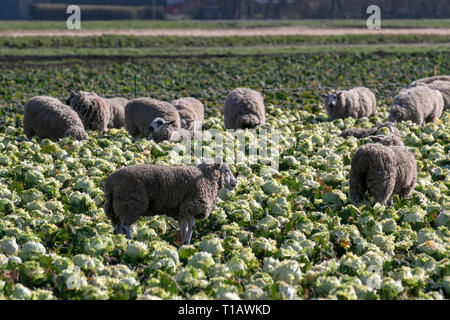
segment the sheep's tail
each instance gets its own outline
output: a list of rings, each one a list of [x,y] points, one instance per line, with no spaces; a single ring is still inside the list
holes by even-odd
[[[116,225],[119,221],[118,217],[115,214],[113,206],[113,191],[111,187],[109,186],[108,181],[108,179],[105,183],[104,192],[105,196],[104,211],[106,216],[112,221],[113,225]]]
[[[260,120],[256,115],[252,114],[246,114],[241,117],[239,127],[245,129],[254,129],[260,126],[261,125],[261,121]]]
[[[375,201],[384,204],[388,201],[392,194],[395,184],[396,175],[395,174],[395,158],[390,149],[379,144],[370,144],[357,150],[352,159],[349,182],[349,195],[350,201],[354,204],[362,203],[365,192],[368,191],[373,196]]]
[[[349,136],[353,136],[359,139],[359,138],[363,138],[376,134],[378,128],[350,128],[352,129],[347,129],[343,131],[340,135],[340,136],[345,138]]]

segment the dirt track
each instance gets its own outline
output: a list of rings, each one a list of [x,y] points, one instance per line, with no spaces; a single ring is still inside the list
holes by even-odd
[[[409,28],[389,28],[378,30],[371,30],[364,28],[315,28],[297,26],[293,27],[260,28],[244,29],[133,29],[101,30],[33,30],[9,31],[0,31],[0,37],[19,37],[34,36],[47,37],[64,36],[79,37],[109,35],[151,36],[181,36],[206,37],[245,36],[309,35],[309,36],[354,35],[372,34],[393,35],[408,34],[427,35],[431,34],[438,35],[450,36],[450,28],[419,28],[413,29]]]

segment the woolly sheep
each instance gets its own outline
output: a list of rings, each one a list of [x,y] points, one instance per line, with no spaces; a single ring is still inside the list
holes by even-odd
[[[158,117],[162,118],[166,121],[173,122],[171,125],[176,128],[181,128],[180,118],[179,114],[175,107],[170,103],[150,98],[139,98],[130,101],[125,107],[125,128],[133,138],[141,137],[148,138],[149,134],[149,125],[154,119]]]
[[[175,142],[183,140],[187,141],[191,139],[191,133],[183,128],[175,128],[173,125],[174,121],[167,121],[160,117],[157,117],[150,123],[149,128],[149,133],[148,140],[153,140],[157,143],[165,140]]]
[[[124,167],[117,170],[107,177],[104,188],[105,194],[105,213],[113,222],[115,234],[124,234],[130,239],[130,226],[137,221],[140,216],[166,215],[178,219],[182,238],[184,244],[189,244],[196,219],[201,220],[206,219],[215,206],[218,191],[223,188],[231,190],[236,186],[237,181],[226,163],[218,164],[211,164],[203,163],[196,166],[160,166],[148,164]]]
[[[440,76],[435,76],[419,79],[411,83],[409,87],[414,87],[420,84],[427,84],[431,83],[435,81],[445,81],[449,82],[450,80],[450,76],[448,75],[442,75]]]
[[[400,136],[400,133],[393,122],[384,122],[386,123],[381,123],[376,126],[377,127],[367,128],[352,128],[344,130],[340,135],[342,137],[346,138],[349,136],[353,136],[359,139],[367,137],[376,134],[380,128],[386,127],[388,128],[390,133],[395,135]]]
[[[419,86],[402,90],[394,99],[390,110],[389,121],[395,122],[398,121],[406,121],[410,120],[420,125],[424,124],[426,122],[434,122],[440,117],[444,108],[444,102],[442,94],[439,91],[431,89],[426,86]]]
[[[333,120],[338,119],[343,119],[349,117],[358,118],[375,116],[377,115],[376,102],[376,97],[368,88],[362,87],[358,87],[345,91],[332,91],[325,95],[325,107],[329,117]]]
[[[258,92],[254,90],[246,88],[236,88],[226,98],[224,106],[224,111],[225,129],[256,129],[265,124],[265,109],[263,96]]]
[[[78,140],[87,139],[88,136],[80,119],[77,113],[57,99],[45,96],[37,96],[28,101],[24,108],[23,124],[24,132],[28,139],[31,139],[35,134],[41,139],[49,138],[54,141],[66,137],[72,137]]]
[[[410,88],[412,87],[419,86],[426,86],[430,88],[438,91],[441,92],[444,102],[444,108],[449,110],[450,106],[450,78],[449,81],[437,80],[427,83],[420,82],[414,85],[411,85]]]
[[[109,128],[120,128],[124,126],[125,119],[124,112],[124,108],[128,101],[127,99],[119,97],[108,99],[100,97],[95,93],[83,91],[75,92],[70,89],[70,97],[66,100],[66,104],[68,105],[77,112],[84,125],[87,130],[94,130],[105,131]]]
[[[366,190],[374,198],[375,202],[382,204],[393,205],[392,198],[393,194],[397,194],[402,198],[408,197],[412,192],[417,180],[417,170],[416,161],[412,153],[406,149],[398,136],[392,134],[388,136],[375,136],[369,137],[376,143],[370,143],[362,146],[357,150],[352,159],[349,182],[350,187],[349,192],[349,197],[351,202],[356,205],[362,202]]]
[[[195,98],[191,97],[185,97],[171,102],[178,111],[180,116],[181,126],[184,129],[188,130],[193,136],[195,130],[201,130],[204,120],[204,108],[203,103],[199,100]]]

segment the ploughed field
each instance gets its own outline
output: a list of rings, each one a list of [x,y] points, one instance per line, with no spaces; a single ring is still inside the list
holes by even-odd
[[[348,177],[352,155],[366,140],[337,137],[343,129],[353,127],[370,127],[385,120],[393,97],[413,80],[431,75],[449,73],[450,52],[429,52],[419,54],[402,52],[386,54],[378,53],[306,54],[240,58],[140,59],[133,63],[125,61],[108,61],[77,64],[59,61],[57,65],[3,65],[0,79],[0,299],[140,299],[151,298],[174,299],[314,299],[441,299],[450,297],[450,111],[445,111],[438,123],[421,126],[408,122],[397,124],[404,143],[417,159],[418,181],[410,200],[394,197],[394,207],[375,205],[369,197],[367,205],[353,206],[348,199]],[[229,163],[239,183],[233,192],[221,192],[217,205],[208,219],[197,223],[190,246],[180,246],[177,221],[163,216],[141,218],[132,228],[132,240],[113,234],[113,227],[103,212],[103,185],[107,174],[122,166],[140,163],[179,164],[181,156],[175,152],[173,143],[154,144],[142,139],[133,141],[124,129],[110,130],[106,133],[89,132],[89,140],[79,142],[66,138],[58,142],[27,140],[22,131],[22,107],[32,95],[50,95],[65,100],[68,89],[94,91],[100,95],[123,95],[131,99],[135,95],[134,78],[137,74],[137,94],[170,101],[181,96],[193,96],[203,101],[207,109],[204,129],[225,129],[221,112],[226,95],[234,88],[244,86],[260,91],[265,97],[268,127],[280,131],[280,165],[278,170],[245,161]],[[330,121],[322,107],[321,94],[333,88],[344,89],[360,85],[369,87],[377,96],[378,116],[362,120],[351,119]],[[212,142],[204,141],[204,151],[212,151]],[[248,132],[249,141],[256,139]]]

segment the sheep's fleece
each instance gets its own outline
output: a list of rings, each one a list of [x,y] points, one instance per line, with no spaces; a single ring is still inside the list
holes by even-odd
[[[28,139],[30,139],[35,135],[42,139],[48,138],[54,141],[66,137],[71,137],[80,140],[89,138],[88,137],[81,120],[76,112],[66,105],[65,105],[57,99],[45,96],[38,96],[30,99],[24,108],[23,124],[24,132]]]
[[[386,123],[381,123],[376,126],[377,127],[367,128],[350,128],[343,131],[340,135],[342,137],[346,138],[350,136],[353,136],[359,139],[374,135],[382,128],[384,127],[388,128],[390,133],[396,135],[400,137],[400,133],[393,122],[384,122]]]
[[[130,239],[130,226],[141,216],[166,215],[178,219],[184,244],[189,244],[195,219],[200,220],[207,218],[215,206],[218,190],[225,187],[231,191],[236,186],[237,182],[230,169],[226,163],[218,164],[209,164],[203,163],[196,166],[160,166],[148,164],[124,167],[117,170],[108,176],[105,182],[105,214],[113,221],[115,234],[123,233]]]
[[[174,123],[170,124],[176,128],[181,127],[179,114],[175,107],[170,103],[150,98],[139,98],[130,101],[125,107],[125,125],[126,129],[133,138],[140,137],[148,138],[149,134],[149,125],[155,118],[159,117],[165,120]]]
[[[265,124],[265,109],[263,96],[258,92],[254,90],[246,88],[236,88],[226,97],[224,108],[225,129],[256,129]]]
[[[193,134],[195,130],[201,130],[204,120],[204,108],[203,103],[199,100],[195,98],[191,97],[184,97],[171,102],[175,106],[179,113],[181,122],[181,127],[187,130]]]
[[[362,202],[366,191],[373,197],[376,203],[392,205],[393,203],[392,198],[393,194],[397,194],[402,198],[408,197],[412,192],[417,180],[417,168],[416,161],[413,154],[406,149],[398,136],[394,135],[387,136],[372,136],[371,139],[376,143],[370,143],[362,146],[357,150],[352,159],[349,182],[349,199],[356,205]]]
[[[415,123],[421,125],[427,122],[435,122],[442,114],[444,107],[444,102],[442,94],[439,91],[431,89],[426,86],[418,86],[407,89],[403,89],[394,99],[390,110],[389,121],[395,122],[398,121],[406,121],[410,120]]]
[[[338,119],[343,119],[348,117],[357,118],[376,116],[377,112],[376,105],[376,97],[368,88],[362,87],[358,87],[345,91],[333,91],[325,95],[325,107],[329,117],[333,120]]]
[[[441,92],[444,102],[444,108],[446,109],[450,109],[450,81],[436,80],[435,81],[427,83],[420,82],[415,85],[416,86],[426,86],[430,88],[438,91]],[[411,86],[409,87],[413,87],[415,86]]]
[[[115,109],[110,108],[110,107],[106,100],[100,97],[93,92],[80,91],[77,93],[71,90],[70,91],[70,96],[65,103],[77,112],[84,125],[87,130],[91,130],[106,131],[108,127],[113,121],[114,115],[113,113]]]
[[[409,87],[413,87],[418,85],[421,84],[427,84],[431,83],[435,81],[445,81],[450,82],[450,75],[443,75],[439,76],[435,76],[419,79],[411,83]]]

